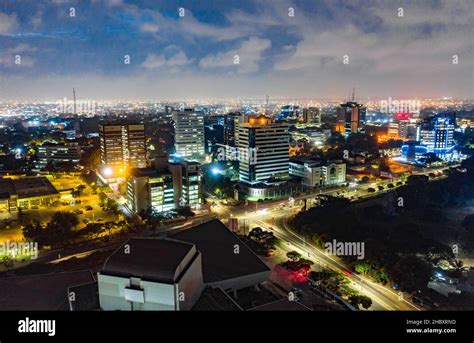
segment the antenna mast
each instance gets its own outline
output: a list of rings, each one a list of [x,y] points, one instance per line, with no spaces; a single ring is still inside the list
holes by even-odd
[[[76,97],[75,88],[73,88],[73,100],[74,102],[73,107],[74,105],[73,109],[74,113],[72,114],[76,115]]]

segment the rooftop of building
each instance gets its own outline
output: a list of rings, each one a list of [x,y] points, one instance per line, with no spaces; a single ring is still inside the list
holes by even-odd
[[[259,306],[250,309],[250,311],[311,311],[311,309],[300,303],[296,301],[290,301],[286,298],[282,298],[282,299],[272,302]]]
[[[202,255],[203,278],[205,283],[211,283],[245,276],[263,272],[269,272],[270,270],[246,245],[219,220],[215,219],[196,226],[170,236],[171,238],[195,244]],[[236,246],[238,246],[239,252],[235,253]]]
[[[311,167],[322,166],[326,166],[332,164],[344,164],[343,160],[320,160],[309,157],[303,157],[299,158],[291,158],[289,163],[293,163],[302,165],[306,164],[310,166]]]
[[[9,197],[13,195],[17,195],[19,199],[40,196],[54,195],[59,193],[49,180],[45,177],[29,177],[25,178],[18,179],[0,178],[0,188],[1,192],[0,198]]]
[[[135,121],[133,120],[122,119],[118,120],[106,120],[99,122],[99,129],[103,128],[119,126],[119,127],[124,126],[135,126],[133,125],[141,126],[145,127],[145,124],[140,122]]]
[[[49,142],[45,142],[38,147],[76,147],[80,145],[76,142],[72,142],[60,143],[51,142],[47,141]]]
[[[159,170],[155,168],[134,168],[130,170],[130,175],[134,177],[157,177],[161,176],[172,175],[166,170]]]
[[[201,164],[197,161],[193,160],[189,160],[179,159],[181,160],[177,160],[171,161],[168,163],[171,165],[183,165],[188,166],[195,165],[199,165]]]
[[[364,105],[362,104],[361,104],[355,101],[348,101],[345,103],[340,104],[341,107],[361,107]]]
[[[0,311],[46,311],[69,310],[68,296],[68,289],[76,285],[82,285],[96,282],[93,275],[90,271],[75,271],[60,273],[1,278],[0,283],[1,294],[0,297]]]
[[[126,278],[135,277],[148,281],[172,284],[179,280],[185,266],[182,265],[186,258],[194,256],[197,252],[194,244],[170,239],[137,237],[129,239],[126,243],[115,251],[106,261],[101,274]]]
[[[242,311],[242,308],[226,293],[220,288],[206,287],[197,301],[193,306],[192,311]]]
[[[280,125],[289,125],[285,122],[282,122],[276,121],[272,118],[263,114],[261,114],[255,117],[250,117],[247,122],[241,123],[240,126],[247,127],[264,127],[264,126],[277,124]]]

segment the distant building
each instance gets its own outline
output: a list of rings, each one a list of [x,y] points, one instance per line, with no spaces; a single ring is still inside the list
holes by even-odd
[[[146,155],[145,132],[144,124],[123,124],[118,123],[114,124],[99,124],[100,150],[101,166],[99,170],[99,174],[104,182],[116,179],[124,178],[128,170],[132,168],[142,168],[146,166]]]
[[[55,202],[60,200],[60,194],[46,177],[26,177],[28,178],[14,179],[0,178],[0,211],[17,212],[18,209],[27,210],[39,206],[48,206]]]
[[[250,118],[248,122],[239,124],[238,139],[240,151],[245,151],[250,158],[241,158],[239,161],[239,169],[240,181],[249,184],[254,184],[271,181],[273,179],[283,180],[288,178],[289,148],[289,136],[288,132],[289,126],[287,122],[276,122],[268,117],[261,115],[256,118]]]
[[[143,210],[152,209],[156,212],[166,212],[181,207],[199,208],[202,202],[202,186],[200,164],[195,161],[180,161],[172,162],[159,168],[141,168],[133,169],[127,179],[127,204],[131,210],[137,213]]]
[[[315,124],[319,126],[321,125],[321,116],[320,109],[315,107],[310,107],[308,108],[304,108],[303,111],[302,122],[306,124]]]
[[[150,208],[157,212],[165,212],[173,209],[177,207],[174,197],[173,179],[171,174],[167,172],[159,172],[158,170],[151,168],[141,168],[139,169],[133,169],[127,179],[127,202],[130,209],[136,213],[146,210]]]
[[[436,154],[440,159],[450,159],[449,155],[453,152],[455,146],[454,137],[454,133],[456,121],[455,113],[445,113],[432,116],[424,120],[421,126],[420,133],[420,144],[427,147],[427,152]]]
[[[300,109],[299,106],[291,105],[288,105],[281,107],[281,110],[278,116],[278,119],[283,120],[291,120],[291,119],[296,121],[299,117],[300,113]]]
[[[236,129],[238,126],[239,120],[245,116],[239,112],[236,113],[229,113],[225,115],[224,120],[224,145],[230,146],[231,147],[235,147],[236,145]]]
[[[36,169],[41,169],[45,168],[48,163],[55,165],[59,163],[65,163],[78,164],[81,158],[81,149],[78,143],[57,144],[47,142],[49,143],[44,143],[38,147],[38,152],[37,154],[38,158],[35,164]]]
[[[301,178],[302,184],[311,187],[315,187],[341,184],[346,182],[346,164],[341,161],[330,161],[326,162],[309,160],[300,160],[296,159],[289,162],[289,175]]]
[[[419,160],[424,155],[428,153],[427,148],[426,146],[420,144],[420,142],[416,141],[407,141],[402,145],[401,149],[401,153],[402,157],[408,161],[413,162]]]
[[[205,158],[204,121],[204,113],[190,109],[184,109],[183,111],[177,110],[173,110],[172,114],[174,123],[175,133],[175,157],[187,160],[192,160],[203,161]]]
[[[405,140],[417,140],[419,136],[419,130],[420,126],[418,122],[416,120],[412,121],[408,120],[400,120],[398,123],[398,135],[400,139]]]
[[[218,124],[214,124],[212,125],[207,125],[205,128],[205,141],[206,153],[210,154],[214,154],[218,152],[218,147],[224,145],[224,140],[225,126]]]
[[[395,122],[390,122],[388,128],[387,135],[389,139],[393,139],[395,140],[399,139],[399,122]]]
[[[247,122],[251,118],[255,118],[257,115],[246,114],[238,112],[234,113],[230,113],[226,115],[224,121],[224,145],[228,147],[239,147],[238,140],[238,129],[240,124]]]
[[[352,100],[340,105],[337,109],[337,119],[336,130],[347,137],[348,136],[353,133],[365,133],[366,113],[366,109],[363,105],[358,103],[354,101],[354,94]]]
[[[290,135],[294,141],[305,140],[319,146],[324,145],[327,139],[331,137],[331,129],[323,129],[319,127],[310,126],[308,127],[301,127],[291,131]]]
[[[197,161],[181,161],[170,163],[169,168],[170,172],[172,173],[173,179],[175,202],[180,207],[189,206],[192,208],[199,208],[202,202],[201,198],[202,196],[202,185],[200,165]]]

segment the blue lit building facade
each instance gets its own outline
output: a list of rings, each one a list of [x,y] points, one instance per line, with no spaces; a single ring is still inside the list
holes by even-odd
[[[449,161],[457,158],[458,153],[455,153],[455,147],[454,134],[456,122],[456,117],[455,113],[445,113],[441,114],[438,114],[425,119],[421,125],[417,133],[417,141],[408,142],[402,146],[402,156],[409,161],[415,161],[420,159],[424,155],[430,153],[434,154],[439,158],[445,161]]]
[[[427,147],[428,153],[434,153],[440,158],[444,160],[450,159],[450,155],[452,154],[455,147],[454,137],[454,133],[456,121],[455,113],[448,113],[446,114],[440,114],[427,118],[422,124],[420,131],[420,143]]]
[[[289,105],[287,105],[282,107],[278,117],[279,120],[286,120],[291,119],[295,120],[299,117],[300,113],[300,109],[299,106]]]

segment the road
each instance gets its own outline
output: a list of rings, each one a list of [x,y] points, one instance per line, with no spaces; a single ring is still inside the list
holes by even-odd
[[[422,310],[409,301],[409,294],[400,294],[392,289],[376,283],[365,277],[354,273],[337,257],[328,255],[322,250],[315,246],[304,241],[304,238],[292,231],[287,224],[287,219],[296,214],[301,208],[300,200],[307,198],[314,198],[317,194],[294,196],[294,206],[283,200],[268,202],[252,206],[230,209],[226,208],[220,204],[215,207],[221,219],[232,217],[237,218],[247,233],[250,228],[258,226],[268,230],[272,230],[278,238],[313,261],[323,267],[346,274],[350,273],[353,288],[372,299],[373,303],[371,310]],[[358,189],[351,191],[349,188],[322,190],[318,194],[337,195],[342,195],[354,200],[381,194],[389,190],[386,185],[394,181],[384,180],[374,184],[361,185]],[[368,193],[367,189],[372,187],[378,190],[373,193]],[[381,185],[386,186],[381,191],[376,188]],[[355,192],[355,197],[351,192]]]
[[[294,250],[298,251],[305,257],[309,258],[322,267],[334,270],[339,272],[350,271],[350,269],[338,258],[325,254],[325,252],[315,246],[304,241],[304,239],[292,231],[286,223],[287,219],[299,210],[298,206],[287,207],[283,209],[279,208],[267,209],[266,211],[248,212],[246,213],[241,211],[233,216],[242,221],[247,221],[247,226],[252,227],[259,226],[265,229],[273,231],[275,235]],[[398,293],[391,289],[375,283],[365,277],[351,273],[350,279],[353,282],[352,287],[357,290],[362,294],[368,296],[372,299],[373,303],[371,310],[418,310],[420,309],[406,300],[407,294],[401,300]]]

